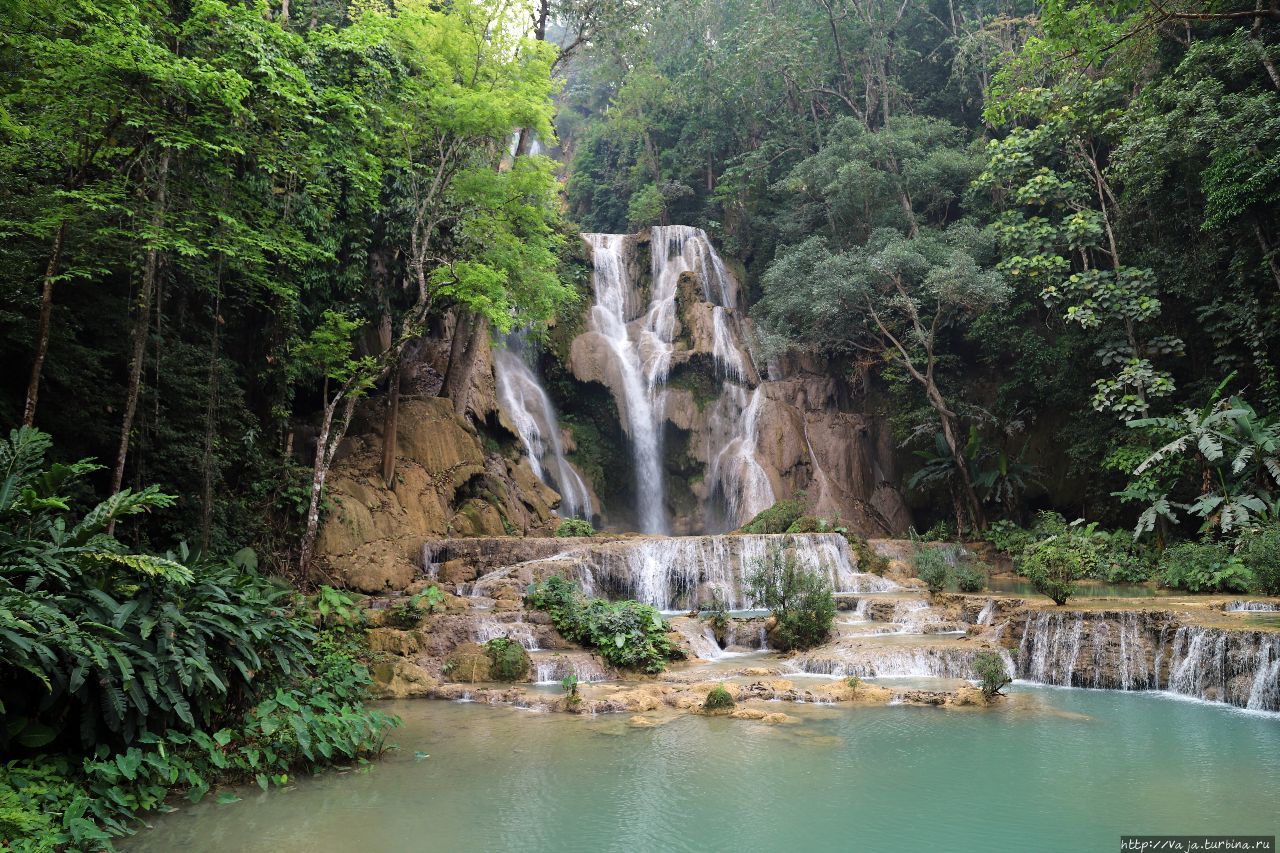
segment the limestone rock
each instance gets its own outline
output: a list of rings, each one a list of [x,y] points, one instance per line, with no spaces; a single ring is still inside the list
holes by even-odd
[[[406,660],[397,658],[390,661],[376,664],[372,667],[371,674],[373,679],[369,689],[371,694],[377,698],[390,699],[403,699],[430,695],[439,685],[438,681],[420,667]]]
[[[385,627],[371,629],[368,633],[367,642],[371,651],[388,653],[404,657],[410,657],[418,653],[423,647],[423,637],[417,632]]]
[[[445,659],[442,672],[449,681],[461,683],[474,683],[491,681],[491,664],[489,656],[481,646],[475,643],[463,643],[452,650]]]

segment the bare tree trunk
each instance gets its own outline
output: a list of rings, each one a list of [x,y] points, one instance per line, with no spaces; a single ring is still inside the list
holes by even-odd
[[[944,439],[950,450],[955,464],[960,475],[960,485],[968,506],[974,526],[981,530],[987,530],[987,524],[984,512],[973,485],[972,478],[963,450],[956,437],[952,415],[943,402],[940,394],[934,385],[928,395],[940,418]]]
[[[1280,252],[1276,251],[1269,241],[1256,218],[1253,224],[1255,234],[1262,252],[1278,288],[1280,288]]]
[[[67,223],[65,219],[59,225],[44,277],[37,331],[36,350],[24,406],[23,425],[33,426],[37,405],[43,365],[48,350],[49,334],[53,301],[54,281],[58,271],[67,229]]]
[[[306,528],[300,544],[299,566],[304,574],[311,562],[317,537],[323,487],[338,447],[349,426],[358,396],[343,389],[326,404],[317,441],[316,454]],[[334,423],[340,404],[342,408],[340,427],[334,431]]]
[[[472,313],[463,309],[458,309],[451,340],[449,357],[440,391],[440,396],[452,399],[456,396],[456,389],[459,379],[458,374],[461,368],[466,348],[469,344],[472,331]]]
[[[388,488],[392,488],[395,474],[401,373],[400,359],[397,359],[390,372],[387,408],[384,420],[383,442],[382,473],[384,481]]]
[[[448,373],[455,381],[446,396],[453,401],[455,413],[460,417],[465,417],[469,405],[472,380],[480,349],[488,333],[487,320],[483,317],[473,318],[469,337],[464,351],[461,356],[461,363],[455,366],[451,361]]]
[[[140,389],[146,341],[149,330],[152,302],[156,288],[161,258],[159,250],[153,247],[147,250],[138,302],[139,317],[134,329],[130,370],[120,441],[112,477],[110,492],[114,494],[121,489],[129,447],[130,437],[136,412]],[[154,210],[151,223],[154,230],[159,231],[163,224],[167,199],[167,180],[171,153],[166,148],[160,160]],[[108,527],[107,534],[112,535],[114,526],[114,520]]]
[[[200,528],[201,546],[202,551],[208,551],[213,510],[214,479],[213,474],[213,453],[215,433],[215,417],[217,410],[220,373],[219,369],[220,351],[220,327],[222,320],[220,314],[221,286],[221,276],[219,275],[218,287],[215,294],[214,315],[210,353],[210,364],[208,378],[208,390],[206,410],[206,430],[203,463],[202,503]]]

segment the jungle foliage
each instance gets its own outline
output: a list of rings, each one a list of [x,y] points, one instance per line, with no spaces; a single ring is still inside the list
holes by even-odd
[[[777,4],[760,0],[665,0],[631,30],[614,33],[576,60],[557,122],[571,161],[567,194],[573,214],[591,230],[616,231],[674,221],[702,226],[747,267],[747,291],[763,354],[802,353],[840,380],[852,404],[893,417],[899,440],[920,458],[906,478],[919,497],[922,527],[946,517],[958,536],[999,519],[1024,524],[1030,510],[1056,507],[1157,543],[1205,535],[1235,550],[1277,513],[1276,436],[1280,326],[1280,20],[1272,9],[1247,3],[933,2],[898,4],[864,0]]]
[[[558,575],[531,586],[526,595],[526,604],[531,607],[546,610],[555,626],[566,639],[594,648],[608,663],[621,668],[653,673],[664,671],[667,661],[683,659],[683,653],[667,637],[669,626],[655,607],[630,600],[614,602],[585,596],[575,582]]]

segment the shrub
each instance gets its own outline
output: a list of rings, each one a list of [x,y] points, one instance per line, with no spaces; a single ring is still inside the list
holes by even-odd
[[[357,760],[382,753],[386,731],[399,722],[391,716],[362,708],[369,673],[352,655],[355,648],[349,638],[320,635],[311,651],[311,669],[283,683],[231,724],[211,730],[145,732],[117,754],[104,745],[82,762],[60,755],[12,761],[0,769],[0,838],[35,841],[17,850],[110,849],[110,838],[129,834],[141,814],[159,807],[177,787],[192,803],[200,800],[217,783],[255,782],[261,788],[287,784],[291,772],[338,761]]]
[[[1100,532],[1092,534],[1101,545],[1096,575],[1110,583],[1142,583],[1150,579],[1156,568],[1157,555],[1151,547],[1134,539],[1132,533],[1128,531]]]
[[[996,652],[988,650],[978,652],[975,656],[973,666],[984,696],[989,699],[1000,693],[1001,689],[1012,681],[1007,670],[1003,657]]]
[[[590,522],[585,520],[574,518],[569,518],[561,521],[556,530],[555,536],[560,538],[583,537],[590,537],[595,535],[596,531]]]
[[[921,540],[932,542],[943,542],[952,540],[957,537],[953,532],[949,522],[945,520],[940,520],[936,522],[921,535]]]
[[[924,582],[931,593],[937,593],[945,587],[949,572],[949,565],[944,551],[940,548],[924,546],[917,542],[914,549],[913,560],[917,577]]]
[[[991,524],[984,537],[996,550],[1011,556],[1020,555],[1026,546],[1037,540],[1035,533],[1020,526],[1010,520],[1001,520]]]
[[[490,674],[495,681],[515,682],[526,678],[531,668],[531,660],[525,649],[517,642],[507,637],[499,637],[490,640],[484,644],[484,649],[490,660]]]
[[[87,462],[44,467],[49,437],[26,427],[0,442],[0,706],[4,714],[0,745],[7,755],[57,747],[65,756],[29,758],[0,768],[0,824],[3,832],[36,834],[39,844],[18,849],[109,849],[109,838],[127,833],[140,813],[158,807],[176,786],[197,801],[219,780],[283,784],[291,770],[379,753],[392,717],[362,707],[370,674],[356,658],[352,629],[361,621],[349,598],[323,589],[313,612],[291,590],[260,576],[243,552],[231,560],[193,559],[184,547],[163,557],[133,552],[107,532],[114,522],[172,502],[153,488],[119,492],[83,514],[70,510],[73,481],[97,468]]]
[[[726,603],[720,592],[716,589],[711,603],[708,608],[709,614],[708,618],[718,643],[723,643],[730,624],[730,619]]]
[[[526,596],[527,605],[548,611],[553,623],[565,638],[596,649],[606,661],[616,666],[653,673],[662,672],[668,660],[680,659],[684,655],[667,637],[668,627],[655,607],[634,601],[611,602],[601,599],[588,599],[582,595],[576,583],[559,576],[553,576],[542,583],[533,585]]]
[[[790,524],[784,532],[791,534],[820,533],[838,533],[849,537],[848,529],[839,518],[833,520],[828,518],[811,515],[802,515]]]
[[[757,514],[754,518],[741,528],[741,532],[752,534],[777,534],[784,533],[805,513],[802,501],[794,499],[777,502],[771,507]]]
[[[1036,590],[1052,599],[1059,606],[1063,605],[1074,592],[1074,581],[1094,574],[1098,568],[1100,546],[1092,537],[1064,534],[1055,535],[1027,546],[1018,562],[1019,571],[1027,576]]]
[[[985,587],[987,582],[986,573],[981,569],[969,562],[965,562],[955,568],[955,575],[959,591],[967,593],[974,593],[982,591]]]
[[[732,694],[722,686],[716,686],[710,690],[704,702],[704,710],[711,711],[729,710],[735,707],[736,702]]]
[[[578,690],[579,680],[576,673],[570,673],[561,680],[561,687],[568,694],[568,701],[571,705],[575,705],[582,700]]]
[[[1158,567],[1161,585],[1193,592],[1218,592],[1223,591],[1246,592],[1253,586],[1254,577],[1240,557],[1233,555],[1223,543],[1209,541],[1196,542],[1183,542],[1166,549],[1159,558]]]
[[[883,575],[889,567],[889,560],[874,549],[867,540],[857,535],[846,531],[844,535],[857,561],[857,567],[859,571],[878,575]]]
[[[836,610],[835,600],[829,578],[798,564],[793,555],[777,548],[749,573],[746,582],[750,595],[757,605],[768,608],[776,619],[776,625],[771,635],[775,647],[782,651],[810,648],[824,642],[831,632]]]
[[[539,583],[535,583],[530,586],[525,599],[527,607],[547,611],[555,624],[571,623],[583,605],[582,597],[576,583],[560,575],[554,575]]]
[[[1273,596],[1280,595],[1280,523],[1274,522],[1264,527],[1256,535],[1248,536],[1240,552],[1241,559],[1254,578],[1253,593]]]
[[[386,625],[404,630],[411,630],[419,626],[425,614],[443,608],[444,594],[438,586],[430,586],[406,600],[389,607],[382,620]]]

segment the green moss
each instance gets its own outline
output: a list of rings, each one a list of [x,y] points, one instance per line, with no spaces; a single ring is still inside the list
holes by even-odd
[[[879,575],[883,575],[889,567],[889,560],[877,552],[864,538],[849,532],[845,532],[845,537],[856,557],[859,571]]]
[[[499,637],[490,640],[484,644],[484,650],[490,660],[490,672],[493,679],[499,681],[512,682],[524,679],[531,669],[531,661],[529,655],[521,645],[507,637]]]
[[[790,499],[777,502],[772,506],[756,515],[753,519],[741,528],[742,532],[752,534],[768,534],[785,533],[804,513],[804,508],[802,502],[796,499]]]
[[[669,377],[667,385],[671,388],[689,391],[699,412],[703,411],[707,406],[713,404],[719,397],[721,390],[720,382],[711,376],[704,370],[691,366],[684,366],[677,370]]]
[[[729,710],[735,707],[736,702],[732,694],[722,686],[716,686],[710,690],[704,702],[704,710],[713,711]]]

